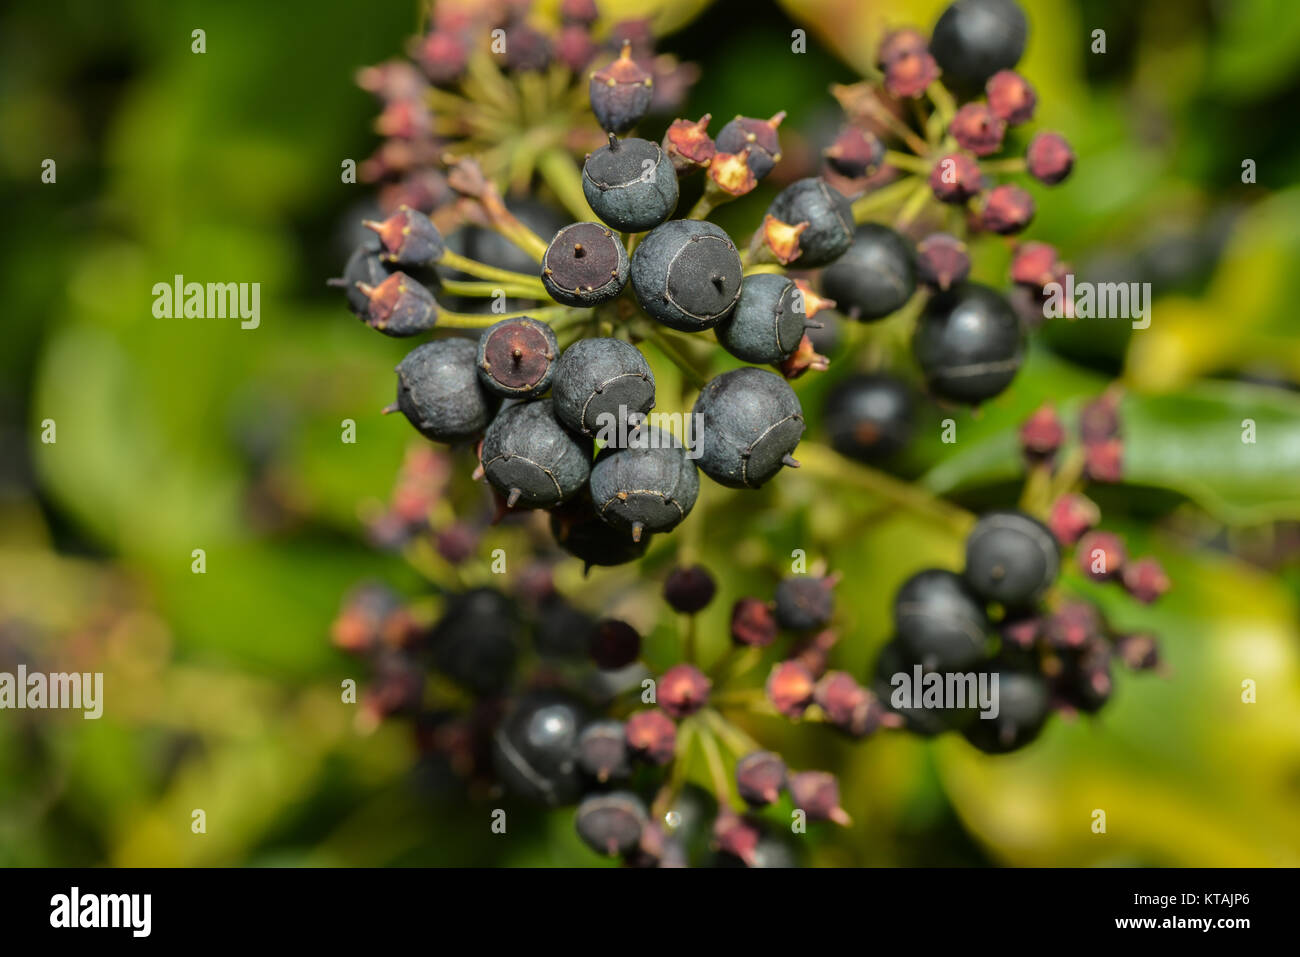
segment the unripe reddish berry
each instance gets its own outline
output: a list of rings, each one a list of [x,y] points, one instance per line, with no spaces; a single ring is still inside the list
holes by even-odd
[[[1107,483],[1117,483],[1123,478],[1123,442],[1118,439],[1110,439],[1105,441],[1087,444],[1085,448],[1085,472],[1091,480]]]
[[[850,126],[843,129],[832,144],[823,151],[823,155],[833,170],[843,176],[853,179],[865,178],[877,170],[884,157],[885,146],[875,134]]]
[[[840,805],[838,782],[832,773],[821,771],[805,771],[790,776],[788,785],[794,805],[805,812],[809,820],[828,820],[844,826],[851,826],[852,820]]]
[[[682,718],[693,714],[707,703],[711,686],[709,679],[697,668],[690,664],[682,663],[672,667],[662,675],[657,684],[657,702],[671,717]]]
[[[439,29],[431,32],[420,42],[414,57],[432,83],[437,86],[448,86],[456,82],[465,73],[470,53],[469,45],[464,36],[451,31]]]
[[[1046,638],[1053,648],[1064,651],[1080,650],[1090,641],[1102,635],[1102,621],[1096,608],[1086,601],[1067,601],[1048,617],[1046,628]]]
[[[1075,157],[1067,142],[1059,134],[1047,132],[1038,133],[1031,141],[1026,152],[1027,169],[1031,176],[1048,185],[1054,185],[1066,179],[1074,167]]]
[[[1086,443],[1098,443],[1115,437],[1121,432],[1118,412],[1119,396],[1116,391],[1109,390],[1100,396],[1084,405],[1080,412],[1079,431],[1082,441]]]
[[[1170,581],[1161,564],[1154,557],[1144,557],[1125,565],[1122,574],[1124,587],[1133,597],[1144,603],[1149,604],[1155,601],[1170,589]]]
[[[625,723],[625,733],[628,745],[637,757],[650,763],[661,766],[670,763],[675,757],[677,738],[676,724],[660,709],[648,709],[631,714]]]
[[[733,607],[730,628],[733,641],[740,646],[763,647],[771,644],[777,638],[778,628],[771,604],[750,596],[738,600]]]
[[[1056,453],[1064,440],[1064,427],[1054,407],[1049,404],[1045,404],[1033,413],[1020,429],[1019,436],[1022,449],[1027,456],[1037,459],[1049,458]]]
[[[1032,220],[1035,213],[1035,204],[1032,196],[1023,188],[1010,184],[1002,184],[990,191],[981,212],[981,225],[988,231],[1002,235],[1008,235],[1020,232],[1027,227]]]
[[[1159,664],[1159,646],[1154,636],[1144,633],[1134,633],[1120,636],[1115,639],[1115,650],[1120,659],[1132,670],[1139,671],[1155,669]]]
[[[815,683],[813,676],[806,666],[796,661],[786,661],[775,664],[769,676],[766,688],[768,699],[781,714],[791,718],[799,718],[812,701]]]
[[[939,78],[940,71],[933,57],[926,49],[902,52],[886,64],[884,83],[885,89],[893,96],[901,98],[913,98],[921,96],[931,84]]]
[[[973,102],[966,104],[957,110],[949,126],[949,131],[961,147],[970,151],[978,156],[987,156],[997,152],[1001,147],[1006,129],[1005,121],[993,113],[988,106],[982,103]]]
[[[1059,261],[1055,248],[1047,244],[1038,242],[1027,242],[1018,246],[1011,265],[1011,277],[1013,282],[1031,287],[1041,292],[1042,287],[1056,279],[1056,268]]]
[[[595,0],[561,0],[559,12],[562,21],[566,24],[575,24],[588,27],[599,18],[599,11]]]
[[[665,134],[662,146],[665,153],[670,159],[679,175],[709,165],[716,152],[716,144],[706,131],[712,115],[706,113],[697,121],[693,122],[683,119],[674,120]]]
[[[882,39],[877,56],[877,66],[884,66],[903,55],[925,52],[928,50],[928,39],[916,29],[909,27],[905,27],[890,32]]]
[[[923,283],[945,290],[968,277],[971,267],[971,261],[966,244],[954,236],[946,233],[933,233],[922,239],[916,246],[915,255],[917,276]]]
[[[985,87],[991,111],[998,117],[1010,125],[1018,125],[1027,122],[1032,118],[1036,104],[1036,94],[1032,86],[1019,74],[1012,70],[1001,70],[988,79]]]
[[[1103,531],[1093,531],[1083,536],[1078,545],[1077,558],[1080,568],[1084,575],[1098,581],[1110,580],[1119,576],[1126,560],[1126,553],[1122,540],[1114,533]]]
[[[781,757],[773,752],[759,751],[746,755],[738,760],[736,767],[737,790],[743,800],[753,807],[762,807],[775,803],[786,784],[786,767]]]
[[[590,66],[597,54],[598,48],[588,29],[580,24],[566,24],[560,31],[555,40],[555,58],[573,72],[580,73]]]
[[[1044,624],[1042,618],[1035,614],[1020,614],[1003,620],[998,626],[998,632],[1005,644],[1020,651],[1028,651],[1035,645],[1043,632]]]
[[[1094,526],[1100,519],[1100,510],[1091,500],[1080,494],[1070,493],[1062,496],[1053,504],[1048,523],[1054,535],[1063,546],[1072,545],[1080,539],[1084,533]]]
[[[982,183],[982,175],[977,162],[965,153],[952,153],[943,157],[936,163],[929,176],[929,183],[936,198],[942,202],[953,204],[962,204],[980,191]]]
[[[750,867],[755,864],[755,853],[762,835],[756,825],[732,811],[727,810],[718,814],[715,820],[713,831],[714,845],[716,849],[739,859]]]

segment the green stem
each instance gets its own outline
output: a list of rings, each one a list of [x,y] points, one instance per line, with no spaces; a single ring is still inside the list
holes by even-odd
[[[582,187],[582,173],[569,153],[559,148],[551,148],[542,152],[538,159],[537,167],[546,183],[577,221],[596,221],[597,217],[587,203]]]
[[[470,314],[438,309],[437,325],[443,328],[466,329],[480,329],[487,328],[506,319],[526,317],[546,322],[568,315],[571,310],[567,307],[558,306],[504,313]]]
[[[917,176],[908,176],[897,181],[858,198],[852,205],[855,223],[860,224],[867,221],[869,215],[881,209],[892,206],[911,194],[919,180]]]
[[[458,254],[446,249],[438,261],[439,264],[485,280],[493,280],[502,284],[524,285],[534,288],[543,294],[538,298],[549,298],[539,277],[531,275],[498,268]]]
[[[901,230],[910,225],[924,208],[930,197],[932,192],[928,183],[922,182],[915,190],[906,202],[895,219],[895,229]]]
[[[919,157],[893,150],[886,150],[883,161],[888,165],[919,175],[928,175],[931,167],[929,162]]]
[[[698,727],[698,736],[702,751],[705,757],[713,784],[716,798],[719,804],[733,804],[731,784],[716,740],[710,728]]]
[[[500,293],[508,297],[541,300],[550,298],[545,293],[544,287],[540,292],[534,285],[475,282],[471,281],[443,280],[440,287],[441,291],[460,296],[491,298]]]

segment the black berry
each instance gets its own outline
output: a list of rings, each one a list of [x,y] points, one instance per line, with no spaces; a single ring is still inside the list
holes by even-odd
[[[648,820],[647,812],[642,801],[631,792],[621,791],[608,794],[593,795],[584,799],[577,809],[575,821],[578,834],[586,844],[598,853],[613,856],[629,853],[637,847]]]
[[[568,696],[554,692],[537,692],[520,699],[498,727],[493,740],[494,764],[500,779],[510,791],[526,798],[553,806],[568,804],[577,799],[582,787],[582,777],[576,756],[578,736],[586,720],[582,706]]]
[[[1037,600],[1055,581],[1060,565],[1060,554],[1055,538],[1045,525],[1024,513],[1013,511],[996,511],[983,515],[967,538],[965,579],[972,589],[983,598],[1010,606],[1025,606]]]
[[[627,777],[631,773],[630,756],[623,723],[612,719],[600,719],[590,723],[583,728],[577,743],[577,754],[580,767],[598,781],[602,783]]]
[[[398,385],[397,406],[415,428],[428,438],[441,442],[458,442],[476,437],[486,429],[501,400],[483,388],[476,367],[477,350],[473,340],[452,338],[422,344],[407,355],[397,367]]]
[[[534,634],[534,646],[540,655],[547,657],[571,659],[585,659],[589,654],[596,627],[594,619],[558,595],[553,595],[544,600],[538,612]]]
[[[751,366],[721,374],[705,384],[694,406],[694,413],[701,416],[697,448],[699,468],[720,484],[736,488],[757,488],[777,473],[783,465],[797,465],[791,454],[796,447],[804,430],[804,421],[799,400],[787,382],[775,374]]]
[[[848,249],[853,239],[853,214],[849,200],[820,178],[808,178],[797,181],[784,189],[773,201],[768,210],[768,214],[781,222],[794,226],[807,221],[808,226],[799,237],[800,256],[789,264],[797,268],[810,268],[831,263]]]
[[[550,529],[558,545],[565,551],[582,560],[588,569],[592,566],[615,566],[637,560],[644,554],[652,538],[644,534],[640,542],[634,542],[630,537],[603,521],[592,506],[589,496],[582,495],[551,512]]]
[[[502,411],[487,429],[481,451],[481,466],[489,482],[506,497],[508,506],[549,508],[568,499],[584,487],[590,474],[592,451],[591,441],[567,431],[555,418],[552,399],[538,399],[512,406]]]
[[[1003,296],[991,288],[971,282],[965,282],[932,297],[919,320],[913,340],[913,351],[931,390],[939,397],[961,402],[976,403],[997,395],[1007,387],[1015,376],[1023,357],[1023,332],[1014,310]]]
[[[668,575],[664,585],[664,597],[671,607],[680,613],[693,614],[703,610],[712,600],[716,592],[716,584],[712,575],[702,566],[677,567]]]
[[[793,354],[799,346],[807,321],[802,293],[791,279],[777,274],[761,273],[744,278],[739,300],[733,310],[715,327],[719,342],[730,354],[745,361],[755,363],[779,363]]]
[[[601,518],[637,542],[645,532],[670,531],[689,514],[698,496],[699,481],[695,466],[671,434],[642,425],[625,449],[607,448],[599,454],[591,471],[589,488],[593,503]]]
[[[650,229],[666,221],[675,208],[678,200],[678,183],[675,168],[658,143],[636,138],[618,139],[611,134],[609,144],[588,156],[583,166],[582,187],[587,201],[600,220],[615,229],[638,232]]]
[[[641,646],[641,637],[634,627],[623,621],[615,619],[605,619],[597,623],[591,642],[590,653],[593,661],[603,670],[616,670],[627,666],[639,658]]]
[[[1024,747],[1038,736],[1049,714],[1049,701],[1048,688],[1040,676],[1026,672],[1003,669],[998,672],[998,715],[990,719],[980,715],[975,717],[965,726],[965,734],[968,741],[982,751],[989,753],[1005,753]]]
[[[632,418],[653,408],[655,401],[655,382],[649,366],[639,350],[628,342],[612,338],[578,339],[561,356],[551,385],[556,415],[568,428],[588,436],[598,435],[607,446],[617,446],[636,429]]]
[[[775,595],[775,616],[782,628],[797,631],[807,631],[825,626],[831,619],[834,607],[832,590],[837,580],[830,577],[821,578],[802,575],[785,578],[778,584]]]
[[[573,306],[593,306],[618,296],[627,282],[629,271],[629,261],[624,246],[607,227],[596,223],[576,223],[565,227],[556,234],[545,252],[541,266],[541,278],[547,291],[556,301]]]
[[[1027,34],[1027,23],[1023,12],[1013,0],[957,0],[944,11],[935,26],[930,44],[930,50],[942,71],[945,82],[964,93],[978,91],[996,71],[1014,68],[1024,51]]]
[[[960,671],[975,663],[984,653],[988,631],[988,623],[982,605],[958,575],[942,569],[928,569],[913,575],[899,588],[894,601],[894,618],[898,644],[907,659],[920,664],[925,670]]]
[[[837,383],[827,395],[823,418],[832,447],[839,453],[855,460],[872,463],[886,459],[903,448],[911,438],[913,427],[913,401],[909,388],[897,378],[883,374],[861,374],[850,376]]]
[[[431,633],[430,644],[435,663],[439,670],[477,694],[489,694],[504,690],[512,674],[519,646],[520,624],[515,606],[507,597],[492,589],[478,588],[452,597],[443,615]]]
[[[864,224],[855,231],[852,243],[842,256],[824,270],[822,278],[822,293],[835,301],[840,311],[856,319],[871,320],[882,318],[896,311],[906,303],[916,289],[916,275],[913,255],[906,242],[893,230],[878,224]]]
[[[672,328],[692,332],[711,328],[732,309],[741,295],[743,269],[738,251],[728,235],[715,224],[698,220],[674,220],[657,227],[647,235],[634,251],[631,263],[631,280],[639,303],[655,319]]]

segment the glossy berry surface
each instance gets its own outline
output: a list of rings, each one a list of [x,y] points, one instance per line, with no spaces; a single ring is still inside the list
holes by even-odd
[[[716,594],[717,586],[713,577],[703,566],[695,566],[674,568],[665,581],[663,590],[664,598],[675,611],[686,614],[693,614],[705,609]]]
[[[1015,377],[1023,358],[1023,333],[1017,316],[1005,297],[986,286],[967,281],[931,298],[918,322],[913,341],[914,354],[931,390],[941,398],[968,403],[978,403],[1001,393]]]
[[[519,649],[521,628],[518,613],[512,601],[494,589],[478,588],[452,597],[443,615],[430,634],[430,645],[436,666],[442,672],[478,695],[501,691],[510,680]]]
[[[968,741],[981,751],[994,754],[1010,752],[1026,746],[1038,736],[1049,714],[1049,698],[1047,685],[1040,676],[1030,673],[1003,669],[998,672],[998,715],[990,719],[977,715],[967,724],[964,732]]]
[[[830,264],[850,247],[854,233],[852,208],[849,200],[823,179],[814,177],[799,180],[784,189],[773,201],[768,210],[769,215],[782,222],[793,226],[807,221],[808,226],[799,237],[800,255],[790,265],[799,268],[810,268]]]
[[[699,490],[699,479],[694,463],[686,457],[686,451],[671,434],[643,426],[628,448],[601,450],[591,471],[590,491],[594,506],[603,520],[638,541],[645,532],[669,531],[684,520],[694,506]]]
[[[1010,606],[1023,606],[1039,598],[1055,581],[1060,567],[1060,553],[1055,539],[1047,527],[1032,517],[1018,511],[996,511],[983,515],[967,538],[965,579],[972,589],[983,598]]]
[[[852,318],[870,320],[882,318],[896,311],[906,303],[916,289],[916,276],[913,252],[898,233],[880,224],[865,224],[855,231],[852,243],[842,256],[824,270],[822,277],[822,293],[836,302],[839,310]]]
[[[734,307],[741,294],[743,270],[739,253],[729,236],[715,224],[697,220],[673,220],[655,228],[636,247],[631,260],[631,280],[639,303],[651,317],[674,329],[693,332],[713,327]]]
[[[588,203],[602,222],[615,229],[638,232],[651,229],[667,220],[678,202],[678,183],[675,168],[658,143],[637,138],[617,139],[611,136],[610,144],[592,153],[583,165],[582,188]]]
[[[609,338],[578,339],[561,354],[553,381],[552,392],[557,417],[569,429],[588,436],[598,435],[607,446],[620,446],[636,428],[631,416],[650,411],[655,405],[655,382],[649,366],[639,349],[624,340]]]
[[[735,307],[715,328],[719,343],[732,355],[750,363],[778,363],[794,353],[802,339],[807,320],[803,305],[803,295],[792,280],[777,274],[764,273],[746,277],[743,281],[740,298]]]
[[[569,804],[578,798],[582,786],[582,774],[577,762],[577,744],[581,729],[586,722],[585,709],[574,699],[560,692],[534,692],[518,700],[499,726],[493,738],[493,760],[499,776],[510,792],[534,801],[553,806]]]
[[[548,324],[526,317],[505,319],[485,330],[479,338],[476,360],[480,381],[487,390],[501,397],[523,399],[539,396],[548,389],[560,352],[555,335]]]
[[[757,488],[776,474],[788,462],[804,431],[804,420],[799,400],[787,382],[777,375],[757,368],[749,367],[723,373],[706,383],[694,405],[694,414],[701,415],[697,447],[699,468],[720,484],[735,488]]]
[[[548,293],[558,302],[572,306],[594,306],[618,296],[628,280],[629,262],[625,247],[607,227],[597,223],[575,223],[561,229],[552,240],[544,254],[541,266],[541,279]]]
[[[398,385],[397,401],[399,409],[419,432],[432,440],[442,442],[459,442],[475,438],[487,428],[499,404],[500,399],[483,388],[476,368],[477,349],[473,340],[454,338],[425,343],[408,354],[397,367]]]
[[[913,430],[913,401],[910,390],[900,379],[884,374],[857,374],[841,380],[828,392],[823,412],[823,422],[832,447],[845,457],[868,463],[881,461],[901,450],[911,438]]]
[[[898,645],[906,660],[921,664],[925,670],[950,671],[964,670],[979,660],[984,651],[988,635],[988,623],[982,604],[959,575],[940,569],[928,569],[915,574],[901,585],[895,596],[893,609]]]
[[[1014,0],[957,0],[943,12],[935,26],[930,44],[930,50],[942,71],[945,82],[955,87],[961,92],[971,92],[982,88],[988,79],[998,71],[1015,67],[1024,51],[1028,30],[1025,14]]]
[[[550,531],[560,548],[583,561],[586,566],[615,566],[632,562],[643,556],[652,539],[652,535],[643,535],[640,542],[636,542],[600,518],[587,495],[580,495],[551,512]]]
[[[578,762],[583,771],[601,783],[626,778],[631,772],[631,755],[627,744],[623,722],[612,719],[599,719],[587,724],[582,730],[577,743]]]
[[[592,442],[567,430],[554,417],[552,399],[537,399],[505,409],[494,420],[485,435],[481,455],[482,468],[489,482],[507,498],[507,505],[548,508],[565,501],[584,487],[591,472]]]

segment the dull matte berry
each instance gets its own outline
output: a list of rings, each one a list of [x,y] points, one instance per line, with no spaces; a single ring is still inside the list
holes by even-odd
[[[735,305],[741,294],[743,271],[739,253],[729,236],[713,223],[697,220],[674,220],[662,224],[650,232],[635,249],[631,263],[631,279],[638,302],[656,320],[672,328],[689,332],[701,331],[717,324]]]
[[[591,616],[575,607],[557,593],[544,599],[538,611],[533,639],[536,650],[544,657],[571,659],[581,659],[589,656],[592,642],[596,629],[596,622]]]
[[[642,425],[624,449],[606,448],[598,455],[591,472],[589,486],[593,503],[600,518],[638,542],[645,532],[669,531],[683,521],[694,506],[699,490],[699,481],[695,466],[679,442],[669,433]]]
[[[928,43],[926,37],[916,29],[911,27],[902,27],[886,34],[881,41],[878,49],[876,62],[878,66],[883,66],[903,55],[928,50]]]
[[[561,28],[554,41],[555,58],[572,72],[581,73],[591,64],[597,53],[598,49],[587,27],[574,23],[568,23]]]
[[[489,482],[507,498],[507,507],[549,508],[564,501],[583,489],[590,475],[592,452],[590,440],[567,431],[555,417],[552,399],[538,399],[505,408],[487,429],[481,451],[481,467]]]
[[[398,385],[397,406],[415,428],[426,437],[438,442],[459,442],[474,438],[487,428],[501,400],[483,388],[476,366],[477,349],[473,341],[461,338],[450,338],[423,344],[408,354],[397,367]]]
[[[1035,213],[1035,204],[1031,195],[1025,190],[1012,184],[1003,184],[990,191],[986,198],[980,214],[980,223],[985,230],[1001,235],[1008,235],[1020,232],[1027,227],[1032,220]]]
[[[927,671],[963,671],[981,658],[987,642],[988,622],[982,605],[958,575],[942,569],[928,569],[917,573],[902,584],[895,596],[893,610],[898,646],[908,660],[918,663]]]
[[[797,631],[808,631],[825,626],[831,619],[834,610],[833,589],[837,580],[833,577],[814,577],[803,575],[797,575],[783,579],[776,588],[774,604],[776,619],[782,628]]]
[[[724,126],[716,138],[716,151],[737,155],[748,148],[747,164],[757,180],[764,178],[781,159],[780,145],[777,128],[786,115],[782,111],[768,120],[738,116]]]
[[[592,795],[584,799],[578,807],[575,817],[577,832],[584,842],[595,851],[611,857],[629,853],[637,848],[643,831],[648,822],[648,815],[643,802],[632,792],[620,791],[607,794]]]
[[[716,584],[712,575],[703,566],[675,567],[669,574],[664,585],[664,598],[675,611],[686,614],[694,614],[704,609],[712,600],[716,592]]]
[[[344,290],[350,310],[365,320],[371,299],[358,286],[377,287],[395,271],[384,264],[380,257],[378,244],[372,239],[354,248],[344,268],[342,277],[328,280],[327,284]]]
[[[476,360],[480,381],[488,391],[505,398],[526,399],[541,395],[549,388],[560,352],[554,332],[548,324],[528,317],[516,317],[498,322],[483,332],[479,339]]]
[[[964,732],[968,741],[981,751],[992,754],[1005,753],[1020,749],[1033,741],[1040,733],[1049,714],[1049,697],[1047,685],[1040,676],[1027,672],[1002,669],[998,671],[998,715],[988,719],[979,714],[967,724]]]
[[[619,58],[590,75],[589,94],[592,110],[603,129],[611,133],[623,133],[635,126],[650,108],[653,96],[653,77],[632,58],[631,43],[624,42]]]
[[[963,153],[951,153],[938,160],[931,171],[928,181],[934,195],[940,202],[957,205],[963,204],[981,190],[983,182],[983,176],[977,161]]]
[[[544,255],[541,266],[541,279],[548,293],[558,302],[572,306],[594,306],[618,296],[628,280],[629,262],[625,247],[609,229],[601,224],[583,222],[564,227],[553,238]]]
[[[657,700],[661,708],[674,718],[683,718],[695,713],[708,702],[711,682],[699,669],[690,664],[682,663],[669,668],[660,678],[657,684]]]
[[[1114,684],[1110,666],[1110,650],[1107,642],[1099,641],[1091,644],[1073,661],[1069,662],[1063,672],[1053,680],[1053,690],[1067,705],[1085,713],[1094,714],[1104,706],[1113,694]]]
[[[373,662],[371,683],[365,693],[362,708],[373,718],[380,719],[399,714],[411,715],[418,712],[423,696],[425,676],[422,666],[413,656],[403,651],[394,649],[384,649]]]
[[[1116,637],[1114,644],[1115,654],[1132,670],[1139,671],[1152,670],[1158,667],[1160,662],[1158,643],[1153,635],[1145,633],[1133,633]]]
[[[954,236],[944,233],[932,233],[924,238],[917,244],[915,258],[918,279],[928,285],[943,291],[968,277],[971,267],[971,260],[966,244]]]
[[[599,19],[599,11],[595,0],[561,0],[559,12],[563,23],[589,27]]]
[[[778,363],[790,357],[798,348],[807,324],[803,295],[793,281],[779,274],[761,273],[744,278],[740,298],[733,310],[716,326],[716,333],[720,344],[735,357],[751,363]]]
[[[831,444],[838,453],[855,460],[870,463],[878,462],[901,450],[911,439],[913,428],[913,400],[909,389],[900,379],[884,374],[860,374],[847,377],[836,384],[827,395],[822,418]]]
[[[432,31],[420,42],[413,55],[433,85],[443,87],[452,85],[464,74],[471,50],[464,37],[455,31],[439,29]]]
[[[652,764],[661,766],[669,763],[675,758],[677,737],[676,724],[661,710],[656,708],[636,712],[627,719],[625,726],[625,735],[629,746],[637,757]]]
[[[847,673],[839,671],[829,671],[819,679],[814,689],[814,701],[824,712],[828,721],[841,731],[854,738],[864,738],[883,726],[898,726],[901,721],[887,710],[875,694],[862,686]]]
[[[399,267],[416,267],[430,265],[440,259],[445,251],[445,246],[441,235],[428,216],[402,204],[392,215],[382,222],[367,220],[362,224],[376,233],[382,244],[381,260]]]
[[[382,646],[402,646],[413,636],[414,628],[411,616],[398,593],[385,585],[373,582],[368,582],[352,588],[345,597],[340,610],[330,629],[334,646],[351,653],[366,653]]]
[[[553,806],[572,803],[580,794],[583,781],[576,754],[578,736],[587,719],[582,706],[568,695],[547,691],[531,693],[518,700],[499,726],[493,738],[493,760],[499,778],[510,791],[528,799]]]
[[[743,817],[728,809],[719,813],[715,819],[713,830],[713,845],[721,854],[739,860],[746,866],[756,866],[756,851],[761,839],[761,831],[755,822]]]
[[[1024,50],[1028,29],[1024,13],[1013,0],[957,0],[942,13],[933,31],[930,49],[943,73],[945,82],[964,94],[979,90],[996,71],[1015,68]]]
[[[551,512],[550,529],[558,545],[565,551],[583,561],[587,571],[593,566],[616,566],[637,560],[643,556],[653,536],[644,534],[639,544],[602,520],[596,512],[588,495],[581,495]]]
[[[735,773],[738,793],[751,807],[764,807],[777,801],[786,784],[786,767],[782,758],[773,752],[757,751],[745,755],[737,761]]]
[[[1032,118],[1036,103],[1036,94],[1032,86],[1017,72],[1008,69],[999,71],[989,78],[985,86],[989,106],[993,113],[1010,125],[1019,125],[1027,122]]]
[[[1056,185],[1068,177],[1073,168],[1075,160],[1073,152],[1064,138],[1058,134],[1049,132],[1039,132],[1031,141],[1026,152],[1027,169],[1030,175],[1047,185]]]
[[[854,236],[852,207],[848,199],[819,177],[800,179],[789,185],[776,197],[768,208],[767,215],[792,227],[807,221],[808,225],[799,237],[800,256],[789,264],[799,268],[810,268],[827,265],[837,259],[849,248]]]
[[[372,328],[392,337],[408,337],[433,328],[437,323],[438,307],[431,291],[404,272],[398,271],[390,274],[376,286],[358,281],[354,287],[367,298],[367,306],[362,318]]]
[[[981,157],[988,156],[998,151],[1001,147],[1006,130],[1006,122],[983,103],[974,102],[963,105],[955,114],[949,126],[949,132],[961,147]]]
[[[1023,333],[1017,315],[1003,296],[989,287],[971,282],[965,282],[930,298],[918,322],[913,339],[914,354],[931,390],[941,398],[974,404],[998,395],[1011,383],[1023,359]]]
[[[822,278],[822,293],[836,301],[839,310],[854,319],[873,320],[890,315],[905,304],[916,289],[916,278],[913,254],[907,243],[895,231],[882,225],[868,223],[858,228],[847,251],[823,271]]]
[[[625,778],[631,774],[630,756],[623,723],[613,719],[598,719],[583,727],[577,743],[577,757],[580,767],[600,783]]]
[[[476,694],[491,694],[503,690],[512,675],[519,647],[521,626],[515,605],[509,598],[490,588],[478,588],[452,597],[439,621],[430,634],[430,646],[436,668]]]
[[[773,643],[778,635],[778,626],[771,604],[754,597],[743,597],[734,603],[730,623],[730,631],[733,642],[739,645],[751,647],[764,647]]]
[[[799,400],[787,382],[775,374],[751,366],[723,373],[706,383],[695,403],[693,413],[700,416],[696,450],[699,468],[721,485],[736,488],[757,488],[777,473],[783,465],[798,465],[792,456],[805,427]]]
[[[652,372],[641,351],[626,341],[612,338],[579,339],[561,355],[552,383],[552,396],[557,417],[568,429],[590,436],[599,433],[607,446],[616,446],[636,431],[632,418],[651,410],[655,403],[655,384]]]
[[[666,221],[676,207],[679,194],[675,168],[659,144],[637,138],[618,139],[611,133],[609,144],[589,155],[583,165],[582,188],[587,201],[602,222],[616,229],[637,232],[648,230]]]
[[[638,660],[641,648],[641,637],[634,627],[623,621],[615,619],[604,619],[597,623],[590,645],[590,653],[593,661],[603,670],[618,670]]]
[[[1045,525],[1021,511],[992,511],[982,516],[967,538],[965,579],[975,593],[988,601],[995,601],[1007,606],[1026,606],[1040,598],[1056,579],[1060,564],[1060,554],[1055,538]]]

